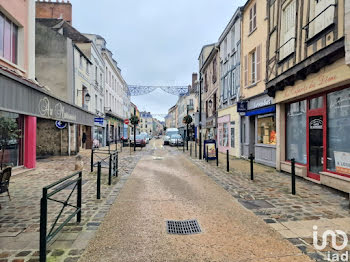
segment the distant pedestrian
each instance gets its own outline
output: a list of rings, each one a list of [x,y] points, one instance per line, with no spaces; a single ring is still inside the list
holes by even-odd
[[[82,139],[82,144],[83,144],[82,146],[85,150],[86,146],[86,143],[87,137],[85,132],[83,132]]]

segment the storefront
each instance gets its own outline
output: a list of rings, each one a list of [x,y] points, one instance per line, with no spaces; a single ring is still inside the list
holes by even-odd
[[[348,192],[350,188],[350,140],[348,135],[350,132],[350,68],[344,64],[343,59],[323,70],[319,74],[315,74],[306,80],[297,82],[294,86],[290,86],[276,93],[276,101],[279,101],[277,113],[280,120],[280,131],[285,133],[285,137],[281,136],[281,145],[277,155],[280,160],[276,168],[290,172],[290,161],[293,157],[296,162],[296,174],[314,180],[319,181],[323,184]]]
[[[276,106],[275,106],[272,98],[264,94],[253,98],[245,102],[247,103],[247,112],[241,112],[242,117],[241,120],[241,151],[243,157],[248,158],[250,154],[253,154],[256,162],[266,165],[276,167],[276,112]]]
[[[11,142],[5,154],[7,164],[15,166],[24,166],[27,168],[35,168],[37,155],[37,143],[47,138],[50,143],[46,143],[47,146],[54,146],[57,144],[53,140],[53,134],[58,130],[55,125],[55,121],[60,121],[75,124],[80,124],[89,126],[93,126],[93,115],[90,113],[74,105],[62,101],[46,92],[40,87],[30,81],[10,72],[0,69],[0,117],[11,119],[16,122],[17,127],[20,131],[20,138]],[[67,137],[58,137],[61,141],[66,139],[67,150],[71,149],[76,150],[72,146],[77,145],[76,141],[70,139],[70,133],[77,133],[77,129],[68,124],[66,128]],[[41,132],[37,125],[41,123],[41,119],[51,120],[49,132]]]
[[[240,133],[239,128],[240,116],[237,111],[237,105],[232,106],[222,110],[219,110],[218,115],[217,141],[219,152],[224,153],[229,149],[229,154],[238,157],[240,156],[240,146],[239,141]]]

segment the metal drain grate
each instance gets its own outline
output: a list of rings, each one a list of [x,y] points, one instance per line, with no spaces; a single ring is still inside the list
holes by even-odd
[[[177,234],[182,235],[197,234],[202,232],[198,222],[197,223],[197,220],[174,221],[170,220],[171,221],[167,221],[167,230],[168,234]]]

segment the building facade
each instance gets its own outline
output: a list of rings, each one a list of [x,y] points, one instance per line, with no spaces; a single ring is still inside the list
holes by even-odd
[[[149,135],[151,135],[153,131],[153,117],[151,113],[149,112],[143,111],[141,112],[140,113],[140,132],[142,133],[146,133]]]
[[[268,6],[269,28],[268,47],[267,84],[268,94],[275,99],[277,106],[277,169],[290,172],[290,160],[294,158],[297,164],[296,171],[298,175],[344,191],[349,193],[350,183],[350,155],[348,134],[350,130],[349,120],[350,116],[350,69],[345,60],[346,49],[344,20],[345,14],[345,0],[301,1],[272,1]]]
[[[240,94],[241,62],[241,35],[242,13],[241,8],[238,8],[220,37],[218,43],[220,47],[220,96],[218,114],[218,125],[217,139],[219,152],[224,153],[229,149],[229,154],[240,158],[241,151],[240,136],[240,123],[241,117],[237,110],[237,103],[240,98]]]
[[[252,153],[255,157],[255,161],[267,165],[275,167],[276,163],[276,111],[273,99],[266,94],[265,74],[266,62],[266,38],[268,29],[267,14],[267,0],[249,0],[243,8],[242,30],[241,37],[242,54],[241,101],[244,108],[241,119],[241,155],[246,158]]]

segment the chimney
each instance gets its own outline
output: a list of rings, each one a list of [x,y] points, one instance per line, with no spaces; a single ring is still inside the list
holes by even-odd
[[[195,88],[195,82],[196,82],[198,78],[198,74],[197,73],[193,73],[192,76],[192,88]]]
[[[36,18],[51,18],[62,19],[72,25],[72,5],[69,0],[56,0],[55,2],[50,0],[49,1],[41,0],[36,0]]]

